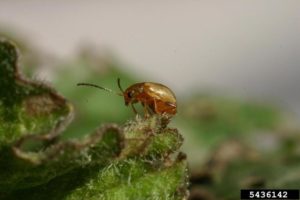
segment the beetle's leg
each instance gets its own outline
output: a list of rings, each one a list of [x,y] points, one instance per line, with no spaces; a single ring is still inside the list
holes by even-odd
[[[158,114],[159,113],[156,100],[154,98],[154,109],[156,114]]]
[[[148,118],[150,116],[149,111],[147,104],[146,104],[142,102],[142,105],[144,109],[144,114],[145,118]]]
[[[133,112],[137,115],[138,114],[137,111],[134,106],[132,102],[131,104],[131,108],[132,106]]]

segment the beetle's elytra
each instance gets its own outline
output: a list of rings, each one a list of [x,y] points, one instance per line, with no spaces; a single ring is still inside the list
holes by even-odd
[[[145,115],[154,114],[174,116],[177,112],[177,107],[176,98],[173,92],[166,86],[159,83],[147,82],[138,83],[134,84],[129,87],[124,91],[121,86],[119,78],[118,80],[118,85],[122,93],[116,93],[119,95],[124,97],[125,104],[126,106],[130,105],[135,113],[137,112],[134,106],[135,103],[141,103],[144,108]],[[86,83],[79,83],[76,85],[80,85],[96,87],[110,92],[114,92],[111,90],[97,85]]]

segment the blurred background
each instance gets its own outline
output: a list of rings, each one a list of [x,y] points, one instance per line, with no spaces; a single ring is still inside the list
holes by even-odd
[[[64,137],[79,137],[91,131],[100,124],[107,121],[122,122],[133,116],[131,110],[125,107],[122,98],[91,88],[76,88],[76,82],[90,82],[117,90],[116,78],[121,76],[123,88],[138,81],[150,81],[162,83],[170,87],[177,95],[179,103],[179,113],[174,119],[171,125],[179,128],[185,139],[183,150],[187,153],[191,167],[191,198],[202,197],[202,199],[236,198],[240,188],[259,187],[282,188],[300,188],[300,154],[299,143],[300,89],[300,2],[296,0],[248,1],[231,0],[227,1],[101,1],[91,0],[87,2],[76,0],[71,1],[5,0],[0,2],[0,34],[13,40],[21,49],[23,70],[30,76],[49,83],[74,103],[76,110],[76,122],[67,131]]]
[[[300,94],[299,90],[300,58],[299,54],[300,50],[300,2],[296,0],[276,1],[251,1],[247,2],[235,0],[223,1],[161,1],[157,2],[141,1],[99,1],[93,0],[86,2],[76,0],[71,2],[67,0],[58,1],[45,1],[31,0],[25,1],[12,0],[0,2],[0,24],[11,28],[30,39],[31,44],[47,53],[64,59],[75,55],[80,46],[90,44],[98,48],[111,50],[120,59],[127,64],[125,69],[137,75],[147,75],[146,79],[165,83],[170,86],[178,93],[190,93],[191,89],[211,89],[233,93],[245,97],[257,97],[270,100],[287,107],[289,111],[295,112],[300,116]]]

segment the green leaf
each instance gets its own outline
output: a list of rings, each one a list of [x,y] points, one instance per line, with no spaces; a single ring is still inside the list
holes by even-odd
[[[39,82],[28,80],[21,76],[17,69],[18,56],[15,46],[8,41],[0,40],[0,82],[1,86],[0,101],[0,194],[1,199],[94,199],[181,199],[187,196],[187,167],[186,158],[183,153],[176,154],[183,142],[183,138],[176,129],[167,127],[167,121],[164,117],[154,115],[145,119],[137,116],[134,120],[130,120],[122,126],[108,123],[104,124],[91,133],[79,139],[61,139],[61,135],[73,116],[73,105],[47,85]]]

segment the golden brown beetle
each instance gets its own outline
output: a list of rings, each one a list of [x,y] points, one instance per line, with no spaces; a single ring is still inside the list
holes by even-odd
[[[125,104],[126,106],[131,105],[132,108],[135,114],[137,112],[133,104],[140,102],[143,105],[146,117],[149,114],[157,114],[161,115],[165,114],[171,116],[175,115],[177,113],[177,109],[176,98],[174,94],[168,87],[158,83],[148,82],[137,83],[130,86],[124,91],[121,86],[119,77],[118,80],[118,86],[122,93],[115,93],[124,97]],[[102,89],[106,91],[113,92],[112,90],[93,84],[87,83],[79,83],[76,85],[82,86],[82,85],[86,86],[90,86]]]

